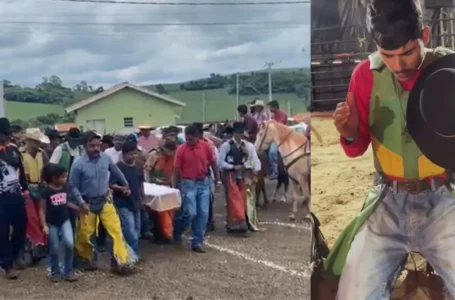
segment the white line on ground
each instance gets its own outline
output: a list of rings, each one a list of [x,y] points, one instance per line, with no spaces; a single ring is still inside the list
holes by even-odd
[[[259,264],[261,264],[270,268],[284,272],[291,275],[303,278],[307,278],[311,277],[311,273],[309,271],[301,272],[281,266],[274,263],[266,260],[258,259],[252,257],[246,254],[220,246],[207,242],[203,242],[207,247],[212,248],[221,252],[224,252],[243,259]]]
[[[259,222],[260,225],[273,225],[287,227],[298,229],[309,229],[310,227],[308,226],[292,224],[292,223],[279,222],[275,221],[277,222]]]

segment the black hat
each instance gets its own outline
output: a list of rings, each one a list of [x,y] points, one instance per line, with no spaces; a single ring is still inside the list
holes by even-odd
[[[410,135],[426,157],[435,164],[447,169],[455,170],[455,157],[453,154],[455,147],[455,54],[450,54],[436,60],[427,66],[416,81],[409,96],[406,115],[407,127]]]
[[[245,131],[245,127],[243,123],[241,122],[234,122],[233,126],[232,127],[233,133],[243,133]]]
[[[100,139],[100,141],[102,137],[100,137],[100,135],[93,131],[86,131],[83,136],[83,140],[84,144],[88,143],[95,139]]]
[[[11,127],[10,123],[8,119],[4,117],[0,118],[0,133],[5,134],[10,134],[11,132]]]
[[[233,134],[233,130],[232,126],[228,126],[224,128],[223,133],[228,135],[232,135]]]
[[[72,129],[71,127],[67,133],[67,136],[68,138],[77,139],[81,138],[81,133],[79,129],[74,127]]]
[[[55,129],[48,129],[45,131],[46,137],[47,135],[49,139],[55,139],[60,138],[63,136]]]

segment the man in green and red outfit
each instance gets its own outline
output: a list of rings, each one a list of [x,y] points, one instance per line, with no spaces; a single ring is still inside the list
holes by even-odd
[[[424,25],[419,0],[373,0],[368,7],[367,24],[378,50],[370,55],[368,60],[361,62],[352,74],[347,101],[338,105],[334,115],[335,125],[341,136],[341,144],[347,156],[356,157],[363,155],[371,142],[374,155],[374,164],[377,174],[375,185],[368,194],[362,212],[349,224],[336,243],[324,264],[325,270],[334,275],[340,275],[337,300],[365,299],[389,299],[396,275],[400,272],[409,252],[419,252],[426,258],[443,280],[449,293],[455,297],[455,271],[446,263],[455,257],[455,198],[451,191],[449,179],[444,169],[434,164],[424,156],[409,134],[406,122],[406,110],[409,93],[424,68],[433,61],[452,52],[443,48],[429,49],[425,47],[430,37],[430,28]]]

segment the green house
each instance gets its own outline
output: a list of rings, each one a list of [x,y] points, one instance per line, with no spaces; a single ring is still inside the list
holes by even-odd
[[[129,133],[134,132],[138,125],[146,123],[154,127],[170,125],[176,124],[181,115],[182,109],[186,104],[167,96],[124,82],[87,99],[79,101],[66,108],[66,113],[76,113],[75,119],[78,126],[83,130],[94,130],[102,134],[111,133]]]

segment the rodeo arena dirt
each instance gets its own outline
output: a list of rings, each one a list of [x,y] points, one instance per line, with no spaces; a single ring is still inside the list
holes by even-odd
[[[290,195],[287,202],[283,202],[281,197],[274,195],[277,181],[266,178],[264,182],[266,193],[269,203],[265,204],[261,195],[257,204],[256,229],[238,233],[228,233],[226,226],[227,216],[226,197],[224,186],[220,184],[214,189],[213,220],[207,227],[203,248],[198,245],[189,245],[191,241],[191,230],[187,228],[183,235],[183,243],[157,243],[152,235],[142,234],[137,251],[140,255],[140,260],[126,273],[121,272],[118,245],[118,241],[107,238],[105,250],[100,246],[97,251],[97,241],[91,240],[94,246],[93,257],[97,256],[96,268],[84,268],[79,265],[74,271],[76,279],[69,277],[55,278],[51,273],[46,250],[41,260],[35,258],[26,246],[21,264],[15,265],[20,272],[0,277],[0,299],[199,299],[310,299],[310,227],[298,213],[291,219],[289,214],[294,211]],[[12,141],[18,143],[19,139],[42,141],[46,140],[44,134],[31,130],[26,130],[24,136],[12,135]],[[290,133],[284,124],[282,129],[267,129],[286,136],[286,139],[303,133]],[[53,163],[52,150],[47,154],[43,149],[42,154],[45,162],[49,159]],[[134,195],[134,190],[119,189],[122,195]],[[108,249],[112,249],[112,244],[117,256],[113,260]],[[115,137],[114,142],[102,139],[101,152],[105,143],[115,144]],[[80,231],[84,222],[79,218],[78,230]],[[23,155],[29,149],[18,146]],[[70,183],[74,181],[74,173],[68,176]],[[2,121],[0,131],[9,125]],[[269,125],[260,128],[262,135]],[[76,234],[76,251],[78,247],[78,239],[80,235]],[[26,179],[31,183],[29,173]],[[65,239],[63,230],[60,237]],[[78,168],[82,168],[80,163],[76,163]],[[84,214],[82,207],[79,216]],[[273,120],[270,127],[275,128]],[[263,138],[269,144],[268,137]],[[49,218],[45,215],[36,217]],[[95,230],[100,235],[101,229]],[[108,221],[105,225],[112,226]],[[154,233],[153,228],[148,233]],[[113,272],[116,265],[118,270]],[[85,191],[80,191],[83,196]],[[74,164],[70,168],[76,168]]]

